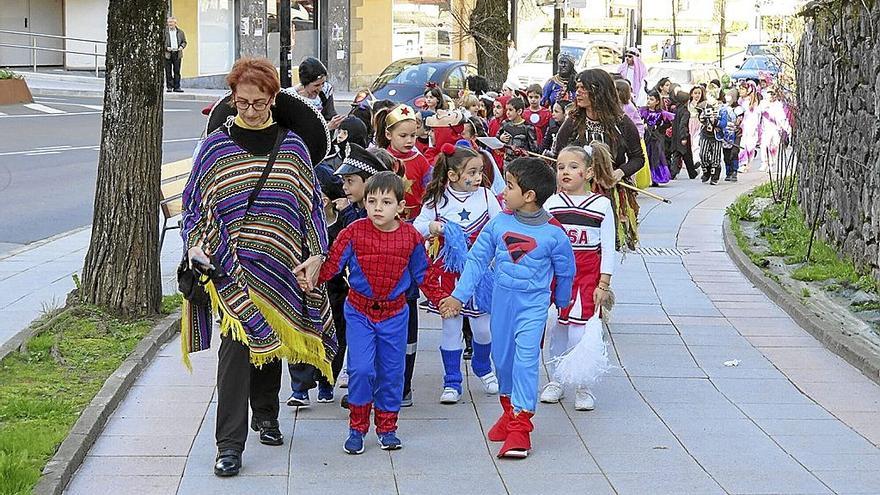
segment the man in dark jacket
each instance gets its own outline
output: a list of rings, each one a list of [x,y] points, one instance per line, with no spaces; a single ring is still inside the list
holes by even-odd
[[[168,92],[183,92],[180,86],[180,68],[183,55],[183,51],[187,45],[186,36],[183,30],[177,27],[177,21],[175,17],[169,17],[167,20],[167,28],[165,32],[165,50],[164,54],[165,62],[165,71],[166,87]]]

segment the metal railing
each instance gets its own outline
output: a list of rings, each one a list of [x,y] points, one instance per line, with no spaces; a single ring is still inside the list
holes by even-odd
[[[98,53],[99,45],[106,45],[106,41],[80,38],[66,36],[37,33],[9,30],[0,30],[0,34],[7,34],[23,36],[29,36],[31,39],[31,46],[8,43],[0,43],[0,46],[20,49],[31,50],[31,55],[33,71],[37,73],[37,51],[58,52],[66,54],[72,54],[90,56],[94,56],[94,68],[96,77],[99,76],[99,57],[106,57],[105,53]],[[65,41],[65,46],[67,41],[72,41],[90,43],[94,45],[94,53],[71,50],[64,48],[41,47],[37,45],[37,38],[61,39]]]

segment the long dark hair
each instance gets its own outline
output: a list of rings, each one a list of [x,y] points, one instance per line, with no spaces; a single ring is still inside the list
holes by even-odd
[[[423,96],[430,94],[435,98],[436,98],[438,102],[435,110],[448,110],[446,103],[443,92],[439,88],[435,87],[429,87],[423,92]]]
[[[446,204],[444,198],[448,180],[448,172],[453,171],[460,175],[466,163],[473,158],[480,158],[480,154],[474,150],[470,148],[455,146],[453,150],[443,149],[439,154],[433,167],[432,175],[431,179],[426,188],[422,202],[425,206],[430,205],[440,208]],[[447,146],[452,146],[451,143],[443,146]]]
[[[617,90],[612,77],[603,69],[588,69],[578,74],[577,81],[589,94],[591,100],[593,113],[597,115],[598,121],[603,128],[613,155],[616,151],[620,138],[619,123],[624,114],[620,104]],[[569,110],[569,118],[572,118],[575,125],[577,136],[585,135],[587,116],[585,109],[573,103]]]

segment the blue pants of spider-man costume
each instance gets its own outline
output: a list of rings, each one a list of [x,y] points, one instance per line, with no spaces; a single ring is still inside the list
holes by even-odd
[[[499,384],[499,395],[511,397],[511,403],[515,411],[535,412],[538,393],[538,378],[540,354],[540,345],[547,319],[551,295],[547,292],[521,292],[509,291],[499,294],[496,286],[490,325],[492,336],[491,354]]]
[[[374,322],[346,302],[344,309],[348,347],[348,363],[347,368],[349,376],[348,395],[351,428],[366,434],[369,426],[369,409],[371,404],[375,405],[376,431],[380,433],[396,430],[396,421],[402,398],[408,330],[409,309],[406,305],[396,314],[379,322]]]

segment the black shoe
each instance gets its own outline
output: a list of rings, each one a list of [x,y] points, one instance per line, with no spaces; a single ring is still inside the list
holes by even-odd
[[[241,453],[236,450],[227,449],[220,452],[217,457],[214,468],[214,475],[221,477],[229,477],[238,475],[241,467]]]
[[[183,89],[177,88],[173,90],[173,92],[178,93],[182,93],[185,91],[181,90]]]
[[[166,91],[167,92],[169,93],[173,91],[173,88],[167,88]]]
[[[462,356],[463,360],[471,360],[473,356],[473,346],[469,344],[464,348]]]
[[[737,182],[738,180],[737,175],[735,174],[731,176],[730,181],[733,182]]]
[[[718,184],[718,180],[716,179],[712,179],[710,183],[710,185],[714,185],[713,186]]]
[[[340,402],[340,406],[344,409],[349,409],[348,394],[345,394],[342,398]]]
[[[709,176],[703,175],[701,181],[702,179],[702,183],[706,183],[709,182],[710,178]]]
[[[279,422],[276,420],[269,420],[257,421],[256,418],[252,418],[251,427],[254,431],[260,431],[259,439],[262,444],[274,446],[279,446],[283,444],[283,436],[279,428]]]

